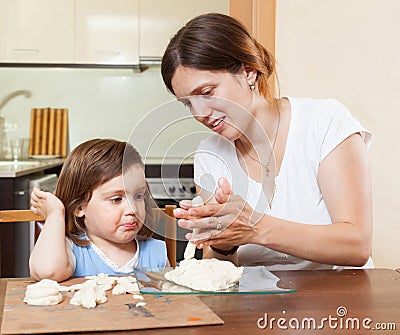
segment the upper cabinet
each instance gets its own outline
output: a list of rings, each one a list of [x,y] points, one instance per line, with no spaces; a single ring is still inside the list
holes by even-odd
[[[84,64],[109,64],[130,65],[139,63],[139,0],[75,0],[75,63]]]
[[[69,63],[73,59],[74,37],[74,2],[70,0],[0,0],[0,61],[7,63],[35,63],[39,62],[50,63]]]
[[[188,20],[197,15],[209,12],[229,13],[229,0],[112,0],[0,0],[0,63],[15,63],[109,65],[136,66],[140,63],[152,63],[160,61],[164,50],[169,40],[179,28],[183,26]]]
[[[229,0],[171,0],[167,1],[163,0],[140,0],[140,25],[139,50],[141,63],[150,63],[160,60],[167,45],[171,37],[190,19],[198,15],[211,12],[216,12],[225,14],[229,14]]]

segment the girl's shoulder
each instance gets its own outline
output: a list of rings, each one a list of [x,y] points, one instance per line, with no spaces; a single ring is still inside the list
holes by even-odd
[[[165,241],[153,238],[147,238],[149,239],[141,240],[139,242],[140,248],[153,248],[151,249],[158,248],[156,249],[162,248],[166,248],[166,246]]]

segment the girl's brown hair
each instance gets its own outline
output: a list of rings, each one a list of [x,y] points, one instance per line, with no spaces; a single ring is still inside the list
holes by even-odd
[[[171,82],[174,74],[178,66],[193,68],[201,70],[216,71],[227,71],[232,74],[237,74],[243,65],[246,67],[257,71],[257,83],[260,94],[264,96],[269,102],[273,102],[273,90],[269,87],[268,80],[272,75],[275,75],[275,62],[273,56],[259,43],[255,39],[246,28],[246,27],[237,20],[229,16],[216,13],[211,13],[198,16],[192,19],[173,36],[167,47],[162,59],[161,70],[164,82],[169,91],[174,94]]]
[[[88,241],[80,239],[77,234],[86,232],[86,227],[83,218],[77,217],[74,214],[78,208],[87,204],[91,198],[94,190],[98,187],[110,180],[122,174],[124,170],[136,164],[144,168],[140,155],[134,147],[128,143],[110,139],[93,139],[78,145],[68,156],[61,171],[58,181],[55,194],[63,203],[65,207],[65,221],[66,235],[73,241],[79,245],[87,245]],[[145,196],[145,202],[146,216],[144,224],[138,234],[138,239],[147,239],[153,235],[153,230],[149,228],[154,227],[154,219],[151,208],[155,206],[148,187]]]

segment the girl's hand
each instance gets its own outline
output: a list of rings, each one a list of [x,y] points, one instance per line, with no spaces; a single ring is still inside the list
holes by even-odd
[[[38,187],[34,187],[31,196],[31,208],[32,212],[43,217],[45,220],[51,215],[60,215],[64,218],[64,206],[62,202],[53,194],[49,192],[41,191]]]

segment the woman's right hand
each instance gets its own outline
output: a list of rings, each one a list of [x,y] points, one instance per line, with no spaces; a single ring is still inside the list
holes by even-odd
[[[203,206],[191,208],[189,201],[180,202],[181,208],[176,209],[174,213],[178,220],[179,226],[186,229],[199,229],[195,234],[188,233],[186,238],[195,241],[199,247],[210,245],[240,245],[250,243],[254,233],[254,227],[260,218],[260,214],[254,212],[250,206],[238,195],[232,195],[230,183],[224,178],[221,178],[218,182],[218,186],[215,195],[215,202],[206,204]]]
[[[46,220],[50,215],[60,215],[64,218],[64,205],[54,194],[40,190],[38,187],[34,187],[31,196],[31,208],[32,212],[42,217]]]

